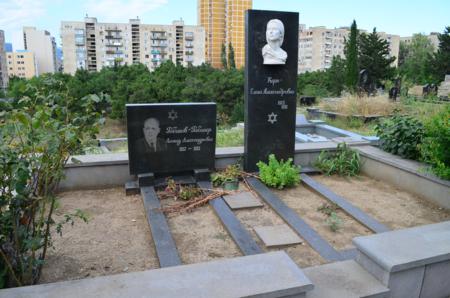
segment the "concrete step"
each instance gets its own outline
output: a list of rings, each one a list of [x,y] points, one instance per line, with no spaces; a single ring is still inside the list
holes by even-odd
[[[306,298],[327,298],[331,297],[336,298],[376,298],[389,297],[389,289],[382,284],[353,260],[348,260],[303,269],[306,276],[311,280],[314,285],[314,289],[306,294]]]
[[[148,297],[169,298],[175,297],[192,298],[207,298],[212,297],[219,298],[250,297],[254,298],[297,297],[304,297],[305,292],[312,290],[313,286],[303,272],[284,251],[274,252],[188,265],[168,267],[160,269],[69,281],[9,289],[0,290],[0,298],[12,297],[29,298],[38,298],[42,297],[51,298],[73,298],[77,297],[90,298]]]

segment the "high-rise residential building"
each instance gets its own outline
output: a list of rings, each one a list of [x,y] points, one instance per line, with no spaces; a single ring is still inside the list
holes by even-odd
[[[201,27],[185,25],[182,19],[175,21],[170,25],[161,25],[141,24],[139,19],[130,19],[128,23],[99,23],[96,18],[86,17],[84,22],[61,22],[61,31],[63,58],[63,69],[65,73],[75,73],[77,69],[83,68],[92,71],[99,71],[104,67],[127,64],[142,63],[152,71],[163,62],[169,60],[185,66],[192,65],[200,65],[205,62],[204,49],[205,30]]]
[[[299,28],[299,48],[298,71],[300,74],[309,71],[324,70],[332,66],[331,65],[333,56],[340,56],[344,58],[345,41],[348,37],[350,33],[350,29],[346,27],[337,28],[333,29],[329,29],[323,26],[313,27],[306,29],[305,25],[301,24]],[[389,56],[398,58],[400,37],[397,35],[388,34],[384,32],[377,32],[378,36],[389,43]],[[392,65],[397,67],[398,63],[398,59],[396,59]],[[360,30],[360,32],[367,32],[364,30]]]
[[[252,0],[198,0],[198,24],[204,27],[206,34],[205,51],[206,61],[214,67],[218,68],[222,68],[222,61],[221,57],[222,51],[222,45],[226,45],[227,54],[230,43],[234,49],[236,66],[238,68],[245,66],[245,11],[252,8]]]
[[[25,50],[10,52],[7,53],[7,69],[9,77],[18,76],[16,77],[29,79],[33,77],[38,75],[38,70],[34,52],[29,51]]]
[[[425,35],[429,40],[435,51],[437,51],[439,47],[439,39],[438,37],[439,33],[437,32],[432,32],[428,35]],[[406,44],[410,44],[412,42],[413,38],[413,36],[409,36],[407,37],[400,37],[400,41],[406,43]]]
[[[0,90],[2,89],[6,89],[8,82],[7,63],[5,47],[5,42],[4,31],[0,29]]]
[[[37,69],[38,74],[53,73],[57,71],[56,50],[56,45],[55,38],[51,36],[49,32],[45,30],[38,30],[34,27],[24,27],[23,30],[24,46],[25,50],[29,51],[34,52],[37,66],[38,70]]]

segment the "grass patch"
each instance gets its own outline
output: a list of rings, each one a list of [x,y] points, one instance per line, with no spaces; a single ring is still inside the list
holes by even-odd
[[[321,101],[319,106],[322,110],[340,113],[346,115],[361,115],[365,116],[376,115],[389,115],[393,113],[395,109],[401,109],[401,104],[397,102],[394,102],[386,96],[382,96],[366,97],[368,96],[359,97],[355,95],[350,95],[335,101]]]
[[[238,128],[240,129],[217,129],[216,140],[216,147],[228,147],[243,146],[244,144],[244,129]]]

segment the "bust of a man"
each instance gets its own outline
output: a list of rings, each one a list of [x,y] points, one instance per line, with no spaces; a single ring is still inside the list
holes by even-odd
[[[267,44],[262,48],[262,53],[264,60],[263,64],[268,65],[284,65],[287,58],[287,54],[281,47],[284,37],[284,25],[280,20],[276,19],[272,19],[267,23],[266,36]]]

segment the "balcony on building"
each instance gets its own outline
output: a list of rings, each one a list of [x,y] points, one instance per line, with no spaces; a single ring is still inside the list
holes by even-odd
[[[194,61],[193,56],[186,56],[186,57],[185,61],[188,62],[193,62]]]
[[[193,40],[194,38],[194,33],[192,32],[185,32],[185,40]]]
[[[159,58],[152,58],[151,61],[154,62],[159,62],[162,60]]]
[[[122,39],[122,37],[120,35],[116,34],[109,34],[104,36],[106,37],[104,38],[109,39]]]
[[[164,31],[152,31],[151,34],[151,39],[156,40],[166,40],[167,38],[166,32]]]
[[[194,46],[195,45],[191,42],[186,42],[185,45],[186,48],[193,48]]]

